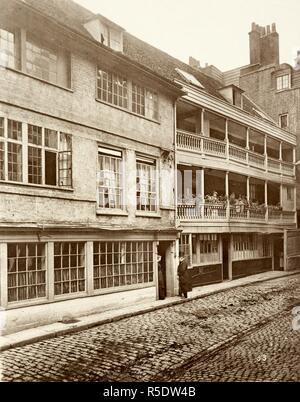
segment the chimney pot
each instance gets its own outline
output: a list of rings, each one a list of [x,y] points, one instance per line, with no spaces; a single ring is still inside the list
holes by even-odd
[[[270,29],[270,25],[267,25],[267,34],[270,34],[271,33]]]
[[[272,32],[276,32],[276,23],[272,23]]]

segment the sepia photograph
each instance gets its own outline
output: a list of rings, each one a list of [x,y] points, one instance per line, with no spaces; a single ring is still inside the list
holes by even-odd
[[[0,0],[0,383],[73,383],[72,391],[76,395],[75,383],[98,384],[93,390],[98,399],[199,398],[205,386],[220,383],[300,383],[300,0],[209,0]]]

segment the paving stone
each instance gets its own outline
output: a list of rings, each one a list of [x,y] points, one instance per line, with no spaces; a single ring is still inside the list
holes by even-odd
[[[231,289],[199,299],[106,324],[79,332],[58,337],[2,352],[0,359],[2,363],[2,381],[122,381],[149,381],[160,378],[175,366],[179,369],[186,361],[205,351],[209,347],[222,344],[233,336],[247,330],[286,309],[294,299],[300,284],[300,276],[293,276]],[[250,335],[248,342],[241,347],[234,349],[232,360],[225,354],[226,360],[218,359],[212,369],[206,372],[205,366],[200,366],[198,373],[211,381],[229,381],[233,379],[258,379],[263,381],[269,379],[284,379],[289,381],[299,377],[292,366],[295,362],[294,357],[289,364],[291,350],[296,354],[296,345],[290,343],[294,336],[288,332],[287,317],[285,321],[278,321],[278,329],[275,335],[271,330],[265,333],[258,331],[256,337]],[[291,311],[289,317],[289,331],[291,331]],[[196,374],[192,370],[190,378],[195,378]],[[263,354],[267,356],[264,363],[262,359]],[[277,364],[278,355],[282,356]],[[251,361],[250,366],[245,363]],[[261,356],[260,362],[256,361]]]

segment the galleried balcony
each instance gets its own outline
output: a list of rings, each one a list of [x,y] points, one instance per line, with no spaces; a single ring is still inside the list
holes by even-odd
[[[285,176],[295,176],[294,155],[294,149],[290,144],[278,141],[269,137],[263,133],[210,112],[199,109],[191,105],[183,103],[179,103],[177,107],[177,146],[178,150],[190,151],[204,156],[213,157],[233,162],[262,171]]]
[[[291,225],[295,224],[296,220],[295,205],[294,203],[295,191],[294,187],[287,186],[265,181],[250,177],[211,169],[203,169],[196,167],[190,167],[179,165],[177,169],[177,218],[183,221],[200,221],[239,222],[243,221],[257,223]]]

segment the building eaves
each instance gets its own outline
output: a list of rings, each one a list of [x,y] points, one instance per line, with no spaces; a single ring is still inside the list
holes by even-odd
[[[133,59],[127,55],[116,51],[100,43],[91,37],[87,30],[82,25],[92,18],[97,18],[97,15],[90,12],[77,4],[71,0],[11,0],[29,7],[34,12],[39,14],[66,29],[74,34],[79,35],[83,38],[104,51],[108,52],[111,56],[116,58],[125,63],[129,64],[137,69],[142,71],[157,81],[162,85],[173,91],[176,96],[180,96],[185,93],[181,90],[182,87],[166,77],[154,71],[147,66]],[[70,16],[66,18],[63,17],[70,12]],[[70,3],[73,7],[68,7]],[[82,12],[83,9],[86,12]]]

